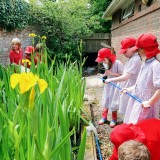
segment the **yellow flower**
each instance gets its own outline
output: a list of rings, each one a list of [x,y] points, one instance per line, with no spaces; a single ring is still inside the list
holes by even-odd
[[[43,79],[38,79],[39,89],[40,87],[40,93],[43,93],[46,88],[48,87],[48,83]]]
[[[32,109],[33,109],[34,105],[34,103],[35,91],[34,87],[32,87],[31,92],[29,98],[29,108]]]
[[[41,38],[45,40],[46,40],[46,36],[42,36]]]
[[[35,86],[38,85],[40,90],[40,94],[44,92],[44,90],[48,87],[48,83],[43,79],[39,79],[39,77],[30,72],[28,73],[24,72],[24,73],[17,74],[17,73],[12,74],[10,78],[10,83],[12,88],[14,89],[17,85],[19,86],[20,94],[22,94],[21,106],[25,107],[23,108],[28,108],[33,109],[34,105],[35,93]]]
[[[36,34],[32,33],[31,34],[30,32],[29,37],[36,37]]]
[[[37,84],[38,84],[40,89],[40,93],[43,93],[45,89],[46,89],[48,85],[46,81],[42,79],[39,79],[39,77],[30,72],[29,73],[23,72],[25,73],[17,74],[16,73],[11,75],[10,81],[11,87],[14,89],[19,83],[20,93],[21,94],[22,94],[28,91]]]
[[[27,59],[22,59],[22,63],[24,64],[25,63],[29,63],[27,64],[31,65],[31,62]]]
[[[25,73],[21,73],[21,81],[19,82],[20,92],[22,94],[27,91],[32,87],[36,85],[38,78],[38,76],[34,75],[32,74],[34,73],[28,72],[30,73],[23,72]]]
[[[20,74],[15,74],[17,73],[13,74],[12,75],[10,79],[10,83],[12,88],[14,89],[19,82],[20,80]]]

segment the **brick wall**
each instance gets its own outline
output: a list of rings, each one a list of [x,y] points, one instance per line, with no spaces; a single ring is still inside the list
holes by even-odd
[[[120,44],[121,40],[125,39],[125,38],[130,36],[136,38],[141,34],[146,33],[150,33],[154,34],[157,38],[159,43],[160,43],[160,2],[155,2],[149,7],[145,7],[142,4],[142,10],[139,12],[136,10],[133,17],[130,18],[117,24],[117,23],[114,22],[112,26],[111,39],[112,48],[113,46],[117,52],[120,48]],[[123,57],[125,56],[118,55],[119,59],[123,61],[121,62],[125,62],[127,60]],[[137,8],[136,6],[140,4],[138,3],[136,3],[135,9]],[[114,21],[118,19],[113,20]]]
[[[30,27],[28,28],[27,28],[21,31],[8,32],[1,30],[0,31],[0,64],[4,65],[4,66],[8,65],[10,61],[9,60],[10,43],[12,39],[16,37],[20,39],[22,43],[22,49],[24,50],[26,46],[31,45],[32,45],[31,39],[32,38],[28,37],[29,33],[35,33],[35,29]]]

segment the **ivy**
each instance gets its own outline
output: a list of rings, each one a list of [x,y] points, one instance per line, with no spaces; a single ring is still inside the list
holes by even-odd
[[[8,31],[12,31],[16,29],[21,29],[25,28],[25,26],[29,24],[31,17],[30,11],[30,7],[28,3],[27,3],[22,0],[0,0],[0,28],[4,29]]]

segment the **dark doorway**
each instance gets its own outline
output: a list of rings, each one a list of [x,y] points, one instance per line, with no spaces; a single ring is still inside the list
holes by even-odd
[[[87,58],[85,62],[84,67],[94,67],[98,65],[96,61],[95,63],[95,61],[97,57],[97,54],[99,53],[85,53],[84,55],[83,53],[83,58]]]

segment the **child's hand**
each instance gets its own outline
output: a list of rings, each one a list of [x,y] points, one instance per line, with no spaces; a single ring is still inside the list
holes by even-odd
[[[99,73],[98,72],[97,76],[102,77],[103,77],[103,74]]]
[[[150,105],[149,101],[143,101],[142,103],[142,107],[145,108],[150,108],[151,107],[151,103]]]
[[[107,85],[110,81],[111,83],[110,79],[106,79],[105,82]]]
[[[123,93],[130,92],[135,88],[135,84],[134,86],[127,88],[122,88],[121,92]]]
[[[106,70],[105,73],[107,75],[112,75],[112,72],[110,70]]]
[[[126,94],[126,92],[129,92],[129,88],[123,88],[121,91],[121,93]]]

